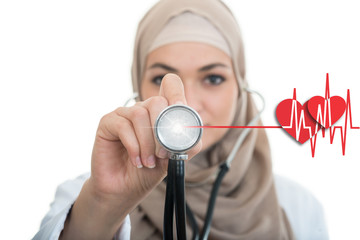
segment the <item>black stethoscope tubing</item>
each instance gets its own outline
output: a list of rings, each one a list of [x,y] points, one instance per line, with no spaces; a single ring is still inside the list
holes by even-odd
[[[207,240],[209,233],[217,195],[219,189],[222,181],[229,168],[228,164],[224,163],[219,167],[220,171],[218,173],[210,195],[207,211],[202,232],[199,235],[199,229],[192,211],[185,201],[185,180],[184,182],[185,175],[184,160],[173,160],[169,159],[168,172],[166,191],[164,215],[164,228],[163,239],[168,240],[173,239],[173,221],[174,207],[175,207],[177,240],[182,240],[186,239],[186,221],[185,217],[187,214],[187,218],[192,228],[193,232],[192,240]]]
[[[185,184],[185,167],[184,160],[175,160],[169,159],[168,168],[168,174],[167,181],[165,202],[164,215],[164,227],[163,238],[167,240],[173,239],[173,223],[174,207],[175,209],[177,235],[177,239],[180,240],[186,239],[186,223]]]

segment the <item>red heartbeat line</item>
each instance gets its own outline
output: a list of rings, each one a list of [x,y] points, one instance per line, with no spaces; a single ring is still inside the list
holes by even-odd
[[[352,122],[351,105],[350,95],[350,91],[348,88],[347,91],[346,103],[345,114],[345,125],[343,126],[331,126],[329,130],[330,134],[330,144],[332,144],[334,139],[336,129],[340,129],[341,140],[342,150],[342,154],[345,155],[346,144],[346,140],[348,125],[348,121],[350,124],[350,129],[360,129],[360,127],[354,127]],[[310,138],[311,145],[311,149],[312,157],[314,157],[315,153],[317,136],[317,132],[311,140]],[[327,73],[326,89],[325,92],[325,101],[329,100],[330,98],[329,77]],[[321,119],[325,122],[329,114],[327,114],[327,116],[323,116],[326,114],[326,111],[330,112],[330,108],[329,104],[324,105],[326,106],[327,110],[324,111],[324,114]],[[325,136],[325,128],[321,127],[323,139]],[[317,116],[318,116],[322,113],[320,108],[320,112],[318,112]],[[323,124],[321,120],[321,122],[322,126]]]
[[[258,128],[282,128],[282,126],[184,126],[187,128],[243,128],[241,129],[246,128],[253,128],[251,129]]]
[[[303,115],[304,110],[301,110],[300,117],[300,121],[295,126],[296,136],[296,140],[299,140],[299,133],[302,130],[308,130],[311,137],[310,136],[311,153],[314,158],[315,153],[317,138],[317,134],[319,130],[322,130],[322,135],[324,139],[326,130],[324,127],[327,119],[330,125],[329,129],[330,135],[330,144],[332,144],[335,136],[336,129],[339,129],[341,137],[342,153],[345,156],[346,142],[347,133],[348,125],[348,121],[350,124],[350,129],[360,129],[360,127],[353,126],[352,119],[351,108],[350,91],[351,90],[347,89],[346,105],[345,112],[345,126],[331,126],[331,116],[330,99],[329,76],[327,72],[324,105],[326,107],[323,113],[319,104],[318,108],[315,132],[314,136],[312,136],[311,129],[310,127],[305,125],[305,119]],[[297,105],[293,103],[291,111],[291,122],[290,126],[185,126],[188,128],[237,128],[244,129],[249,128],[253,129],[260,128],[258,129],[275,128],[292,128],[293,121],[292,120],[295,116],[295,123],[297,123]],[[294,88],[293,100],[296,101],[296,88]],[[304,127],[304,129],[301,128]]]

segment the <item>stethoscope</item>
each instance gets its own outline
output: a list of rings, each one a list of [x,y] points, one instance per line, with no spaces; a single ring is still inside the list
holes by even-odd
[[[177,240],[182,240],[186,239],[186,218],[188,219],[193,231],[192,240],[203,240],[207,239],[209,234],[216,200],[216,197],[222,181],[229,169],[232,161],[233,161],[238,150],[249,133],[252,128],[244,128],[242,132],[235,143],[233,148],[226,160],[219,165],[218,171],[211,176],[200,183],[195,184],[198,186],[206,183],[211,177],[215,177],[215,181],[210,196],[203,228],[201,234],[192,211],[185,200],[185,165],[184,161],[188,158],[187,152],[197,144],[201,138],[202,134],[202,121],[199,115],[195,110],[188,106],[179,104],[175,104],[164,109],[159,115],[155,123],[154,132],[157,140],[169,153],[168,175],[166,179],[166,188],[163,227],[163,239],[168,240],[172,240],[173,236],[174,212],[175,212]],[[260,99],[262,103],[262,107],[259,111],[246,126],[253,126],[259,119],[265,108],[265,101],[262,95],[258,92],[244,87],[245,92],[256,94]],[[127,100],[124,106],[128,105],[130,101],[139,96],[136,92],[132,97]]]

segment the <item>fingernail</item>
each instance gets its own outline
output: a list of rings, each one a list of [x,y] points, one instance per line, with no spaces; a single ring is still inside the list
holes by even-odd
[[[184,105],[185,104],[181,101],[176,101],[175,104],[180,104]]]
[[[160,147],[159,152],[159,158],[167,158],[168,154],[167,150],[163,149],[165,148]]]
[[[139,156],[137,156],[135,160],[136,162],[137,168],[142,168],[143,166],[141,162],[141,160]]]
[[[155,159],[154,155],[151,155],[148,159],[148,168],[153,168],[157,165],[155,163]]]

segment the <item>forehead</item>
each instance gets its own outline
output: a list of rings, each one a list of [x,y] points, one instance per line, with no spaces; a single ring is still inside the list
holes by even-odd
[[[163,63],[174,64],[179,68],[187,66],[198,67],[215,62],[220,62],[227,65],[231,67],[232,63],[231,59],[226,53],[219,49],[211,45],[203,43],[193,42],[177,42],[175,43],[167,44],[156,49],[149,53],[147,57],[146,64],[146,69],[150,66],[155,63]]]

